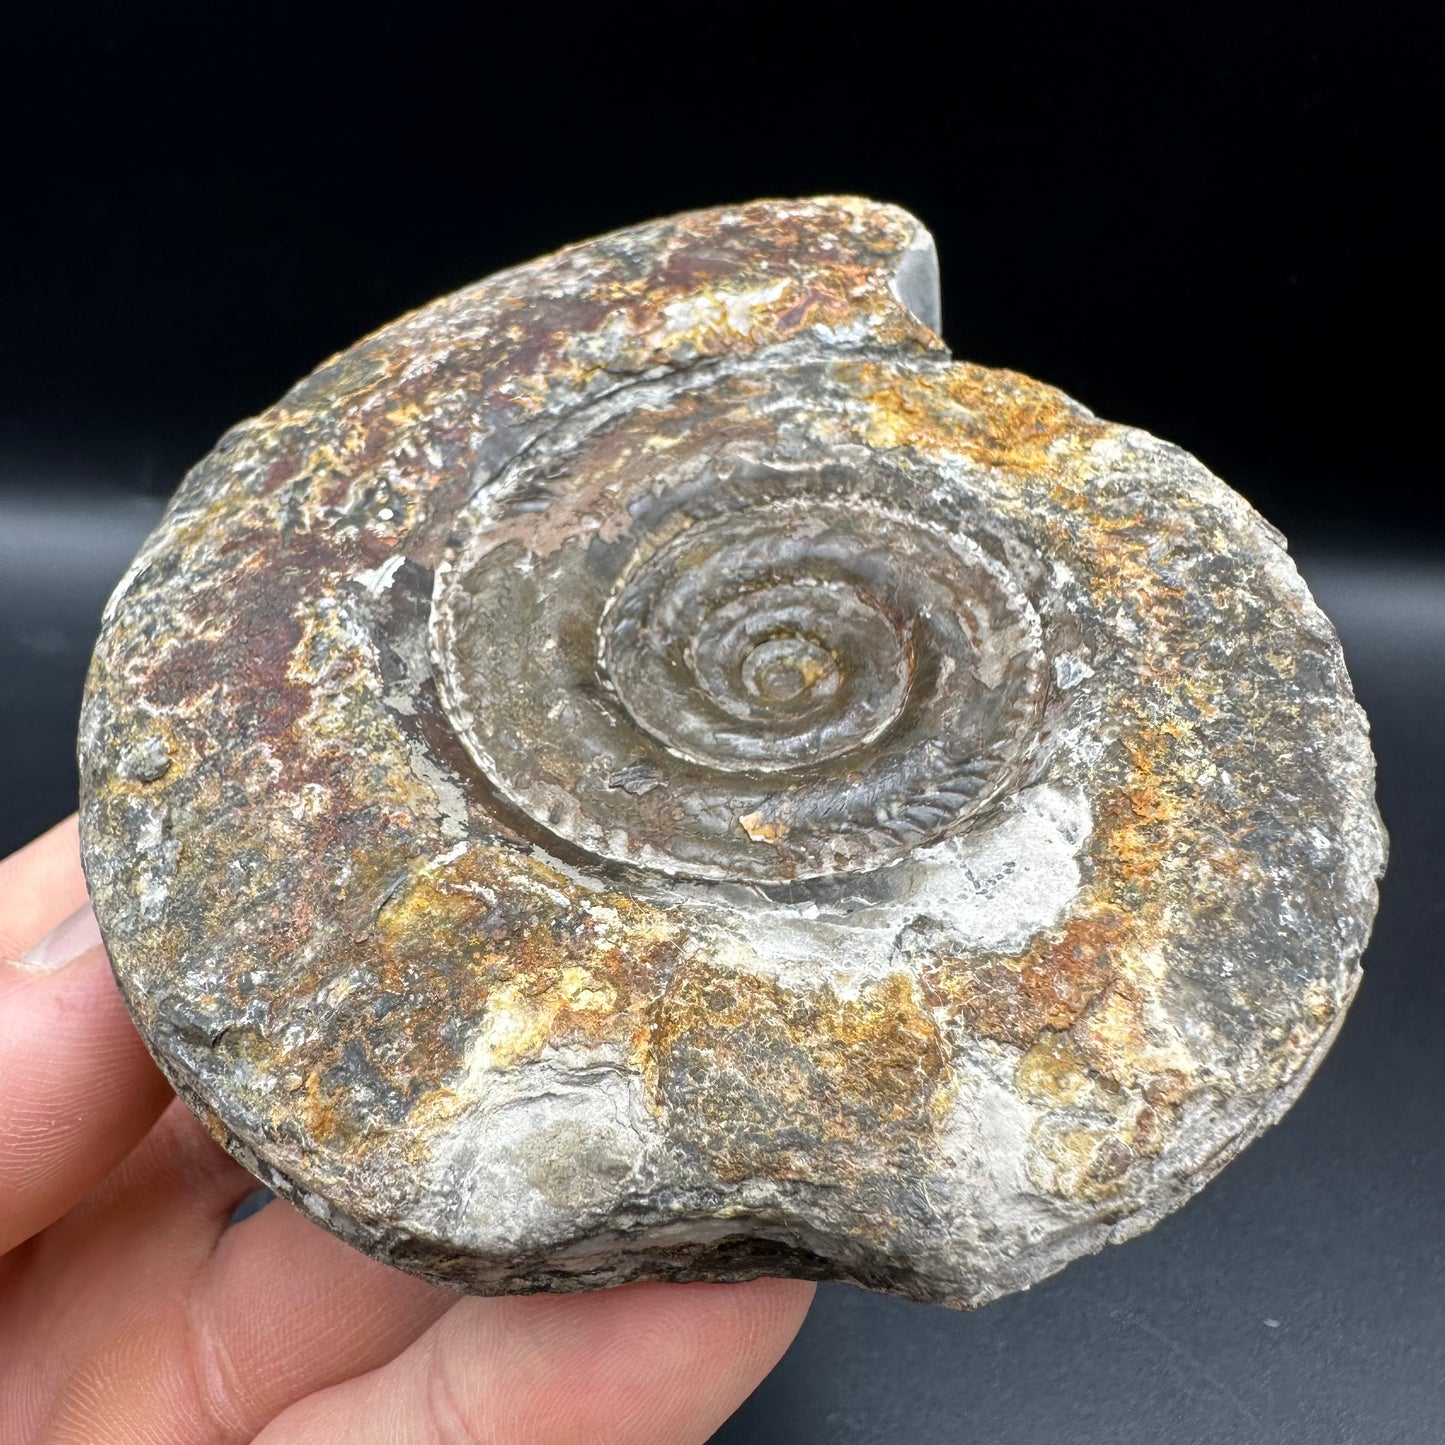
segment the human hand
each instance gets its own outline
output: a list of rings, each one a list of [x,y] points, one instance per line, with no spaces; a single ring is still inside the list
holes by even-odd
[[[0,1441],[99,1445],[201,1445],[258,1440],[265,1445],[488,1442],[524,1445],[678,1445],[705,1440],[751,1391],[789,1345],[813,1296],[806,1282],[765,1280],[742,1285],[636,1285],[593,1294],[480,1299],[449,1294],[363,1257],[278,1200],[229,1228],[232,1211],[257,1183],[222,1151],[174,1094],[149,1058],[123,1007],[88,908],[72,818],[0,864]]]

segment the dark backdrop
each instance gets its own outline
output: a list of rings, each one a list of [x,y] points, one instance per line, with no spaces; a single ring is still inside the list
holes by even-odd
[[[1441,32],[1430,5],[1067,6],[598,9],[413,3],[379,6],[17,2],[0,5],[0,741],[0,853],[73,807],[74,710],[101,603],[184,468],[230,423],[265,406],[326,354],[432,295],[569,241],[676,209],[767,195],[846,189],[904,203],[934,230],[942,255],[946,333],[958,354],[1058,383],[1098,411],[1184,443],[1290,534],[1307,578],[1337,622],[1375,733],[1394,859],[1364,986],[1341,1040],[1298,1108],[1196,1201],[1147,1237],[968,1318],[829,1288],[786,1363],[720,1439],[729,1445],[987,1442],[1076,1445],[1281,1441],[1309,1445],[1433,1445],[1445,1438],[1442,1118],[1445,1072],[1439,861],[1445,845],[1445,545],[1439,500]]]
[[[9,453],[108,486],[168,493],[182,467],[232,422],[263,407],[328,353],[432,295],[566,242],[673,210],[773,194],[855,190],[909,206],[936,232],[942,257],[947,335],[959,354],[1054,381],[1104,415],[1147,427],[1192,449],[1288,530],[1367,527],[1407,537],[1440,527],[1430,431],[1441,348],[1441,33],[1424,4],[911,7],[889,1],[807,8],[680,5],[650,14],[628,7],[408,3],[389,5],[16,2],[0,7],[5,149],[0,434]]]

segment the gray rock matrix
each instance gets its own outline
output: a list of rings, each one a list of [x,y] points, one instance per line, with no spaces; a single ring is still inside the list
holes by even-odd
[[[319,1223],[374,1256],[454,1288],[484,1293],[588,1289],[638,1279],[834,1278],[955,1306],[977,1305],[1143,1230],[1180,1204],[1291,1105],[1335,1035],[1357,985],[1385,856],[1367,735],[1335,638],[1268,523],[1189,455],[1020,375],[953,361],[942,343],[932,238],[900,209],[828,196],[702,211],[619,232],[491,277],[395,322],[320,367],[262,416],[235,427],[191,473],[110,603],[89,679],[80,734],[84,865],[117,976],[143,1036],[176,1088],[239,1160]]]

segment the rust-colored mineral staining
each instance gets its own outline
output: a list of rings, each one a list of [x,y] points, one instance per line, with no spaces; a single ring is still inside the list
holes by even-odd
[[[991,954],[980,958],[942,956],[922,968],[922,976],[941,1009],[964,1020],[972,1032],[1025,1049],[1045,1030],[1067,1030],[1112,980],[1111,959],[1117,955],[1126,930],[1122,916],[1112,911],[1097,916],[1077,915],[1066,926],[1040,931],[1018,955]]]
[[[940,340],[933,242],[906,212],[853,197],[695,212],[604,237],[479,282],[379,330],[228,434],[188,478],[108,608],[81,723],[83,841],[88,878],[121,986],[156,1059],[217,1138],[309,1215],[374,1256],[466,1290],[505,1292],[794,1271],[966,1306],[1032,1282],[1082,1253],[1150,1226],[1282,1114],[1329,1043],[1356,986],[1384,859],[1367,737],[1335,640],[1268,525],[1191,457],[1018,374],[952,361]]]
[[[795,1183],[804,1179],[830,1188],[849,1181],[859,1154],[890,1156],[893,1168],[909,1168],[932,1147],[949,1088],[945,1042],[936,1015],[922,1003],[915,983],[899,973],[865,985],[855,997],[841,997],[829,983],[803,992],[751,973],[727,973],[705,965],[686,968],[654,1010],[648,1045],[657,1105],[720,1177],[738,1183],[762,1174]]]

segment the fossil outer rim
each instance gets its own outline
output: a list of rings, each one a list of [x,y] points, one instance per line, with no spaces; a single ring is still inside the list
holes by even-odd
[[[1188,455],[1018,375],[950,361],[939,340],[931,240],[906,212],[849,197],[695,212],[599,239],[490,278],[394,323],[326,364],[194,468],[109,604],[80,726],[83,856],[101,928],[140,1031],[175,1086],[234,1154],[319,1222],[378,1257],[455,1287],[487,1292],[584,1288],[635,1278],[837,1277],[922,1298],[969,1305],[1022,1286],[1173,1209],[1289,1106],[1330,1042],[1357,984],[1384,857],[1367,735],[1334,637],[1267,523]],[[1010,700],[993,732],[1008,755],[988,787],[947,817],[880,800],[878,829],[916,829],[880,867],[877,836],[848,824],[825,867],[812,868],[806,808],[756,808],[714,837],[777,862],[801,816],[797,861],[732,877],[674,876],[636,841],[557,831],[516,778],[488,777],[465,744],[467,688],[436,689],[433,606],[496,479],[587,453],[585,475],[562,469],[528,504],[524,568],[590,556],[604,602],[630,557],[628,525],[602,513],[585,548],[567,499],[640,476],[646,436],[701,457],[766,445],[755,463],[858,455],[850,499],[976,547],[1037,616],[1045,685]],[[748,712],[759,668],[784,700],[823,680],[812,717],[828,717],[848,672],[807,626],[772,634],[719,582],[715,634],[737,643],[724,668],[662,648],[657,666],[716,706]],[[651,754],[610,773],[639,830],[687,813]],[[980,689],[1022,650],[989,657],[985,626],[958,655]],[[842,570],[866,554],[839,535],[812,556]],[[766,605],[819,618],[786,577]],[[607,648],[578,625],[576,668],[606,663]],[[827,735],[803,773],[849,755]],[[832,572],[828,618],[856,617]],[[855,781],[894,734],[868,737]]]

